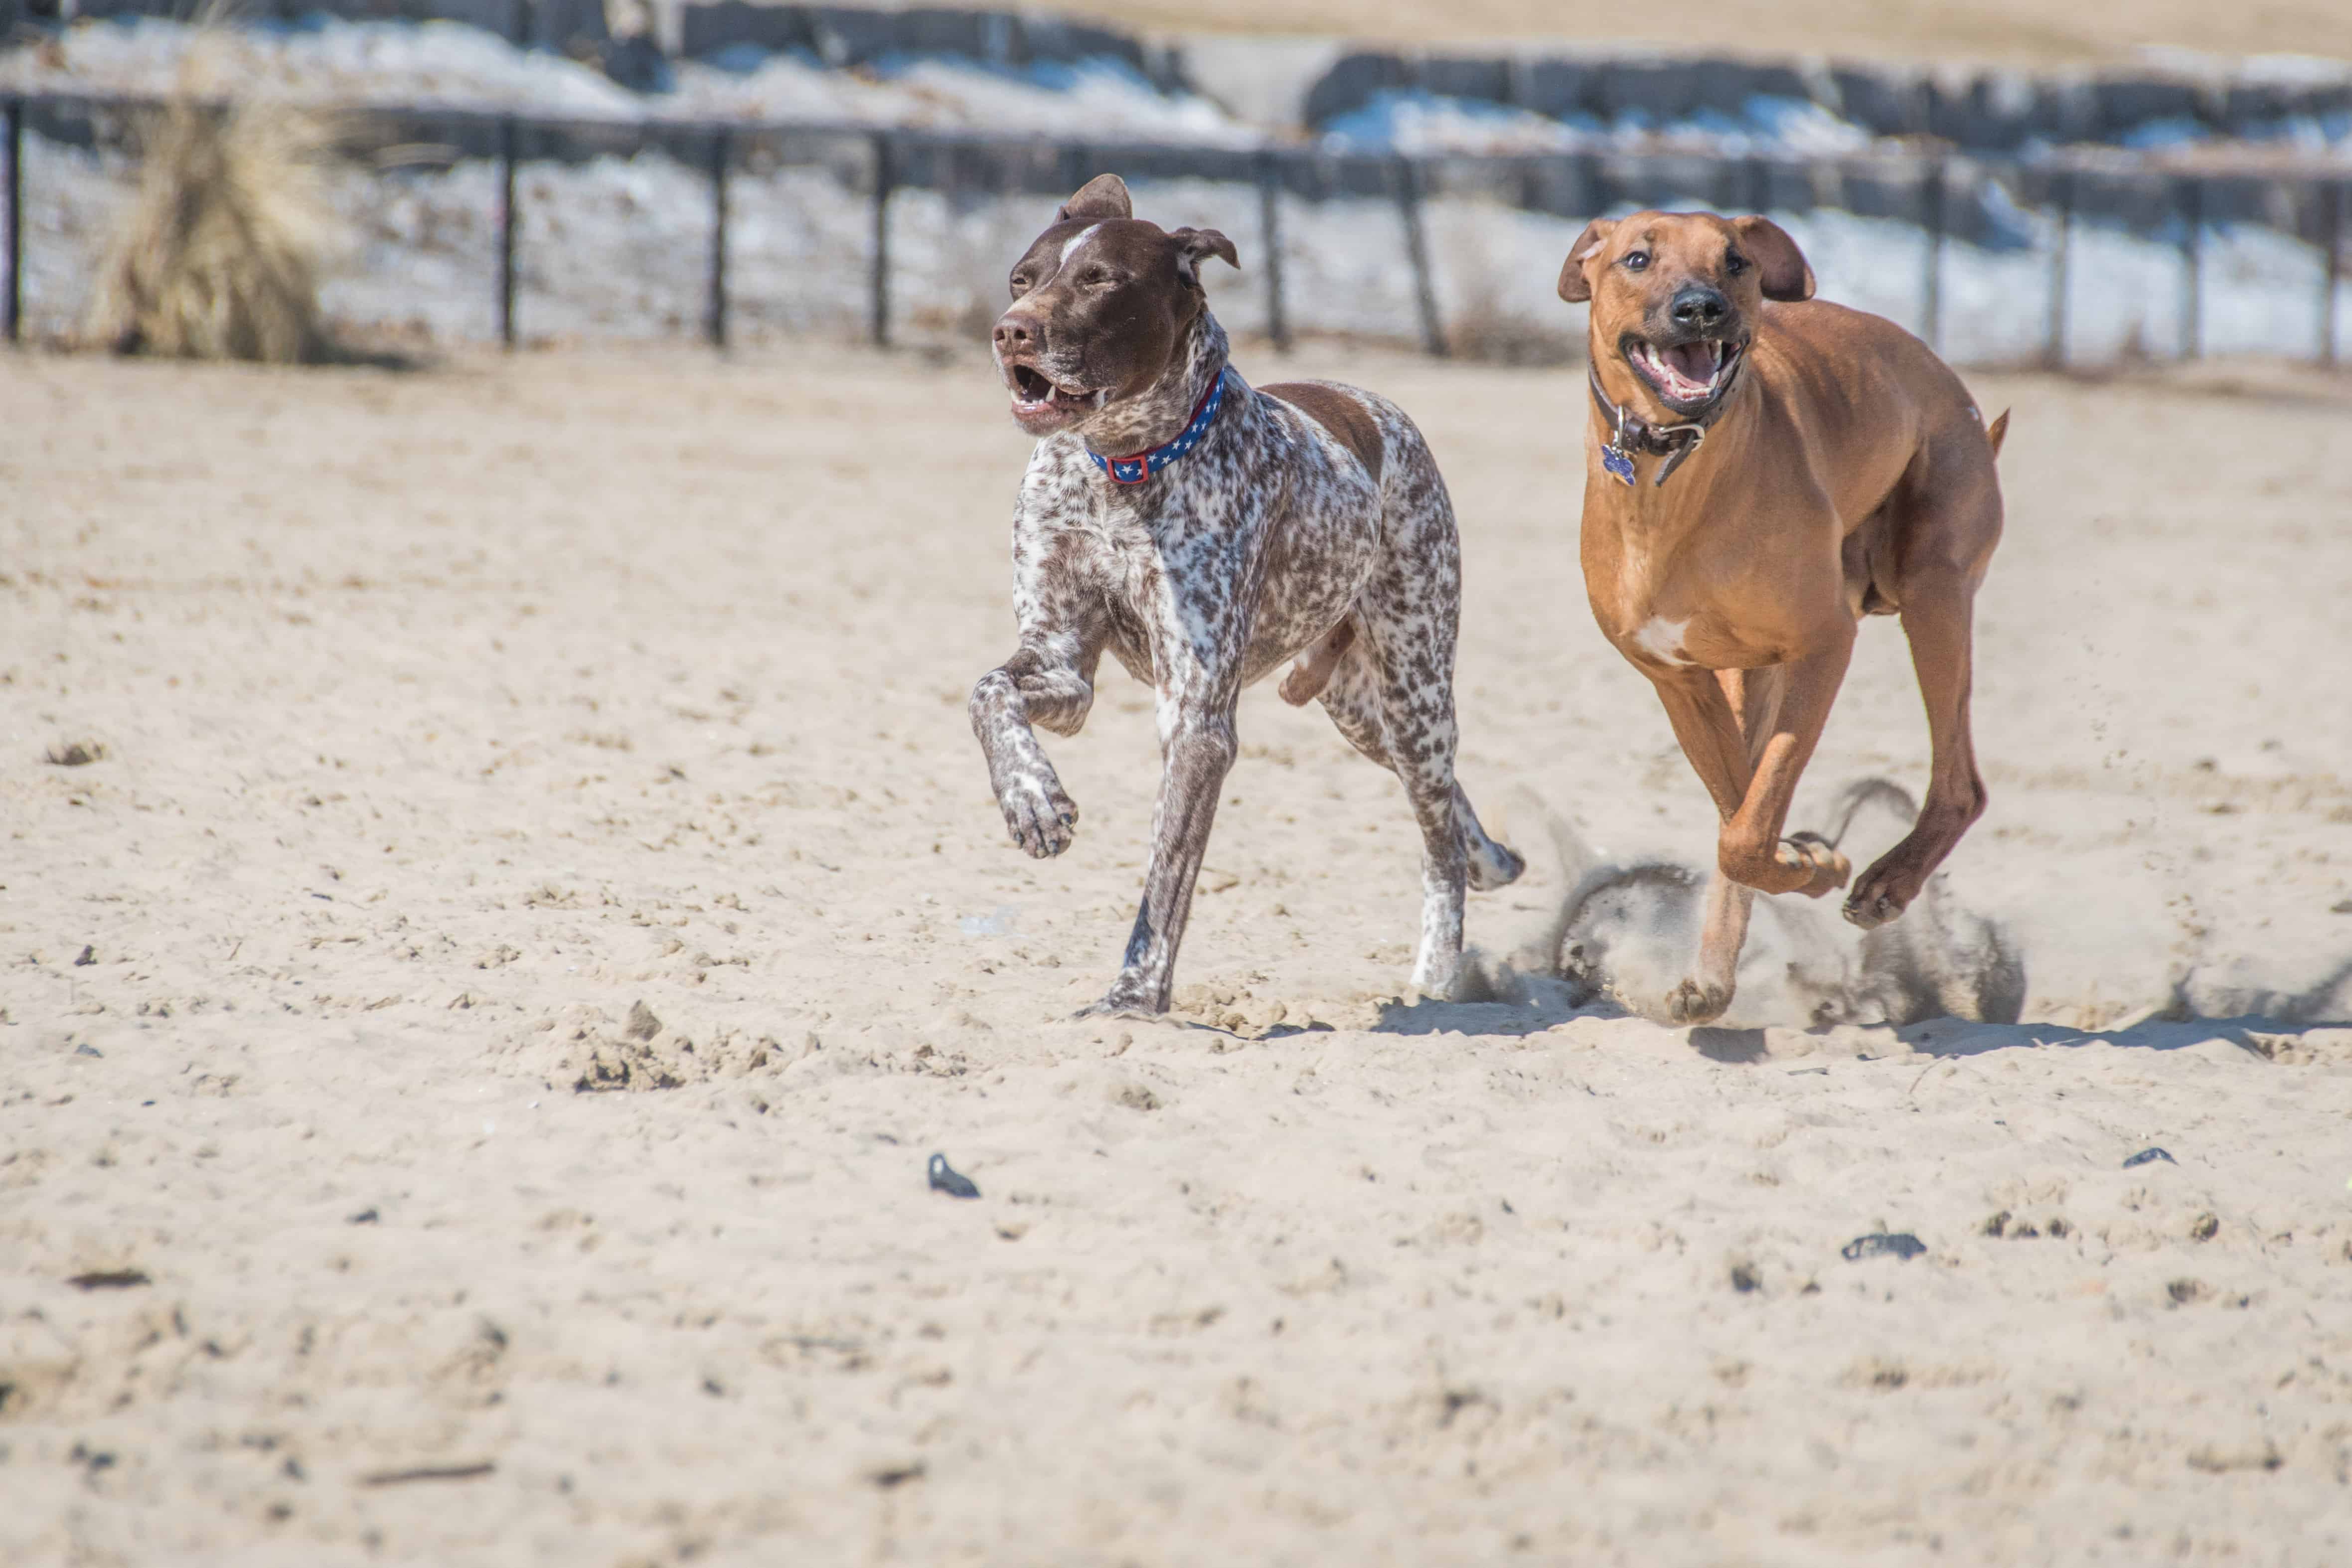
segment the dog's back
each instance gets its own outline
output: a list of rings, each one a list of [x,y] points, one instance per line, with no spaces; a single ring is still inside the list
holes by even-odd
[[[1750,368],[1799,439],[1776,449],[1809,459],[1849,531],[1857,527],[1910,479],[1932,468],[1941,483],[1995,484],[1991,466],[2008,426],[2006,411],[1990,425],[1956,372],[1918,337],[1884,317],[1820,300],[1769,303],[1763,310]]]
[[[1358,461],[1377,488],[1382,477],[1386,445],[1371,396],[1352,386],[1328,381],[1275,383],[1260,388],[1261,393],[1296,408],[1309,418]]]
[[[1962,427],[1994,447],[1984,416],[1956,372],[1918,337],[1885,317],[1818,299],[1764,306],[1752,371],[1801,402],[1810,435],[1830,445],[1885,440],[1892,422],[1923,441]]]

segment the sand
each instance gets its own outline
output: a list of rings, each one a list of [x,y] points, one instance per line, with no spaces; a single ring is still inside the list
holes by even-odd
[[[1498,1002],[1407,1002],[1416,841],[1399,791],[1308,713],[1254,690],[1167,1024],[1064,1022],[1107,983],[1130,920],[1157,764],[1145,692],[1109,667],[1087,734],[1048,744],[1085,816],[1067,856],[1034,864],[1007,844],[962,713],[971,681],[1010,649],[1005,517],[1024,450],[981,362],[811,348],[728,364],[688,350],[462,356],[425,372],[272,372],[22,356],[0,372],[0,1561],[12,1564],[432,1563],[2339,1563],[2352,1558],[2352,737],[2345,723],[2352,409],[2341,386],[2247,365],[2162,381],[1971,377],[1989,409],[2011,405],[2011,531],[1981,603],[1978,730],[1994,803],[1946,878],[1947,922],[1995,921],[2026,964],[2021,1023],[1808,1024],[1869,1010],[1852,935],[1815,905],[1772,912],[1727,1026],[1689,1032],[1643,1022],[1643,956],[1580,1011],[1541,954],[1584,862],[1705,858],[1709,809],[1644,684],[1598,640],[1575,566],[1580,380],[1319,348],[1245,373],[1339,373],[1391,393],[1424,423],[1463,511],[1468,576],[1460,685],[1466,787],[1534,869],[1469,912]],[[1896,631],[1874,621],[1798,806],[1814,823],[1852,779],[1923,780],[1926,738]],[[935,1150],[979,1184],[975,1202],[925,1189]],[[1916,1235],[1923,1256],[1842,1257],[1872,1232]]]
[[[1585,47],[1741,54],[1780,58],[1794,54],[1935,63],[1977,62],[2042,67],[2133,63],[2152,47],[2228,56],[2269,53],[2343,58],[2352,54],[2352,15],[2336,0],[2272,0],[2232,9],[2196,0],[2134,0],[2123,5],[2056,7],[2032,0],[1968,0],[1965,5],[1920,0],[1832,0],[1799,5],[1784,0],[1722,0],[1701,10],[1655,13],[1578,0],[1056,0],[1055,8],[1099,17],[1117,25],[1187,33],[1223,31],[1363,38],[1444,51],[1499,41],[1567,42]]]

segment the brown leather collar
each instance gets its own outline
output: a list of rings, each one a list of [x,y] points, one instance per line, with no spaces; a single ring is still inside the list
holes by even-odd
[[[1603,390],[1595,363],[1589,365],[1589,384],[1592,399],[1612,430],[1603,450],[1603,468],[1629,487],[1635,483],[1633,458],[1637,452],[1665,457],[1652,482],[1661,488],[1671,475],[1703,443],[1708,428],[1724,410],[1748,358],[1744,352],[1731,369],[1730,377],[1712,405],[1696,421],[1669,426],[1654,426],[1633,413],[1630,408],[1614,404]]]

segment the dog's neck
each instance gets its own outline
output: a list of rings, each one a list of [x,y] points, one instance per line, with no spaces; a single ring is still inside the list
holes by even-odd
[[[1755,395],[1754,380],[1744,360],[1733,383],[1716,404],[1696,418],[1664,410],[1641,384],[1637,374],[1617,356],[1601,359],[1600,345],[1592,343],[1590,385],[1601,397],[1589,400],[1589,416],[1601,447],[1606,449],[1614,433],[1599,399],[1625,413],[1639,432],[1671,432],[1696,426],[1696,431],[1669,443],[1636,443],[1628,456],[1635,469],[1631,486],[1611,474],[1601,487],[1604,494],[1624,504],[1612,510],[1633,518],[1664,518],[1692,511],[1693,492],[1712,489],[1721,475],[1738,463],[1733,448],[1743,446],[1744,412]],[[1630,395],[1609,384],[1613,380],[1635,384]]]
[[[1104,457],[1126,457],[1167,444],[1182,433],[1212,382],[1227,365],[1230,350],[1226,334],[1204,305],[1179,341],[1163,374],[1141,394],[1112,405],[1086,422],[1080,435],[1088,450]]]

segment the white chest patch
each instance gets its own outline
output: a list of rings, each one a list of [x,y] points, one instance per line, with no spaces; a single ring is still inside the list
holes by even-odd
[[[1690,662],[1683,651],[1683,637],[1690,618],[1671,622],[1654,615],[1636,631],[1633,639],[1637,646],[1658,661],[1674,666],[1683,666]]]

